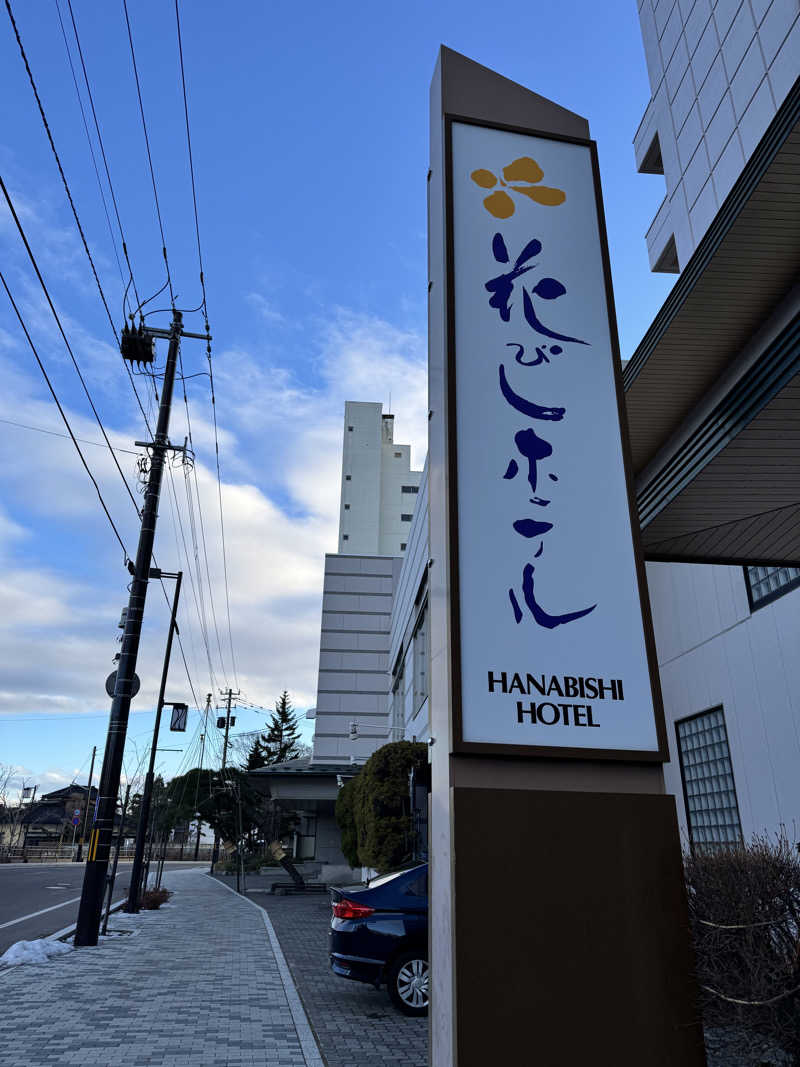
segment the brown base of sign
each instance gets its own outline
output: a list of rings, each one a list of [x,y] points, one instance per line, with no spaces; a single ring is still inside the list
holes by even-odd
[[[706,1063],[697,1005],[674,798],[662,795],[453,788],[455,865],[456,1035],[458,1067],[535,1063],[550,1067],[698,1067]]]

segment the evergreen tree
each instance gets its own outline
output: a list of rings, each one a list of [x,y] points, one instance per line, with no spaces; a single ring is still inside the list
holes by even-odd
[[[269,750],[266,746],[266,735],[262,734],[254,738],[251,748],[248,752],[245,764],[245,770],[250,771],[264,767],[270,762],[269,757]]]
[[[267,764],[275,764],[298,758],[302,753],[299,725],[288,692],[284,690],[276,704],[266,734],[262,735],[265,751]]]

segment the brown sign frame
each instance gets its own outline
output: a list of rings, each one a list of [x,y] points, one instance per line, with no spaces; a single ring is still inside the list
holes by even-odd
[[[466,755],[522,757],[640,762],[668,762],[670,758],[653,628],[633,485],[627,421],[625,413],[618,334],[596,144],[594,140],[551,133],[535,129],[484,121],[448,112],[444,112],[445,259],[446,279],[446,347],[444,362],[447,414],[447,511],[449,530],[449,580],[450,676],[452,723],[452,752]],[[654,750],[587,748],[465,741],[463,737],[460,637],[460,603],[458,514],[455,310],[454,276],[452,127],[456,123],[514,133],[586,147],[590,152],[601,253],[622,455],[637,582],[653,703],[658,747]]]

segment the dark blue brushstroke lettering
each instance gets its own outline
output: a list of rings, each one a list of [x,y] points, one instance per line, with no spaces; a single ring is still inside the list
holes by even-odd
[[[508,342],[505,347],[513,347],[517,349],[515,356],[516,361],[522,365],[529,365],[523,358],[525,350],[523,345],[515,342]]]
[[[548,506],[551,500],[546,500],[543,498],[534,496],[534,497],[529,498],[530,502],[539,506]]]
[[[546,277],[540,280],[533,289],[532,292],[544,299],[555,299],[565,294],[567,290],[563,284],[554,278]]]
[[[492,243],[492,249],[494,257],[497,262],[508,263],[510,259],[502,234],[498,232],[494,235]]]
[[[532,493],[536,494],[537,484],[537,462],[552,455],[553,451],[552,445],[538,436],[533,429],[526,429],[517,432],[514,439],[519,451],[528,461],[529,466],[528,479]]]
[[[525,246],[515,261],[515,267],[518,267],[525,263],[534,256],[538,255],[542,250],[542,245],[540,241],[534,238],[529,242]]]
[[[518,625],[521,621],[523,616],[513,589],[509,589],[509,596],[512,606],[514,612],[515,620]]]
[[[509,463],[506,471],[503,477],[508,480],[513,479],[517,475],[519,467],[515,459],[511,459]]]
[[[525,350],[521,344],[513,342],[509,342],[506,347],[516,347],[518,351],[515,356],[516,362],[523,366],[537,366],[544,362],[549,364],[549,359],[541,347],[536,347],[537,358],[531,360],[527,360],[523,358]]]
[[[544,543],[542,542],[539,547],[536,553],[535,554],[534,558],[539,558],[542,554],[544,546]]]
[[[529,539],[546,533],[553,528],[553,523],[540,522],[530,519],[521,519],[513,522],[513,529],[522,536]]]
[[[501,392],[510,405],[522,413],[532,418],[547,421],[561,421],[566,411],[564,407],[543,407],[522,397],[514,392],[509,385],[505,374],[504,365],[500,364],[499,369],[499,376]]]
[[[541,252],[541,242],[534,238],[525,247],[516,260],[513,269],[509,272],[498,276],[485,283],[486,290],[492,294],[489,303],[490,307],[497,309],[503,322],[508,322],[510,318],[510,309],[509,300],[512,294],[515,280],[523,274],[532,269],[535,264],[524,265],[531,258]],[[493,238],[492,247],[494,258],[499,262],[505,263],[510,262],[506,246],[501,234],[497,233]]]
[[[527,291],[523,287],[523,302],[525,318],[530,326],[537,332],[553,339],[568,342],[572,342],[585,345],[589,343],[577,338],[563,335],[551,330],[542,324],[536,316],[532,301]]]
[[[551,480],[555,482],[558,481],[558,477],[556,474],[550,473],[549,472],[548,476]]]
[[[553,355],[557,355],[561,354],[563,350],[560,346],[556,345],[551,345],[550,350]]]
[[[523,571],[523,595],[526,603],[537,624],[548,629],[553,629],[558,626],[574,621],[591,613],[597,605],[577,611],[565,613],[558,615],[549,614],[540,607],[535,599],[534,588],[534,568],[532,564],[526,564]]]

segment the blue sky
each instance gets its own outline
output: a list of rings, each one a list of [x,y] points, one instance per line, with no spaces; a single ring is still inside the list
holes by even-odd
[[[631,354],[673,282],[648,270],[644,235],[664,195],[663,178],[636,174],[631,141],[650,96],[634,0],[553,5],[496,2],[276,5],[192,1],[181,12],[204,261],[214,348],[233,639],[238,683],[253,703],[270,706],[285,687],[303,710],[315,701],[323,552],[335,550],[343,402],[347,399],[392,402],[399,440],[411,441],[418,466],[425,449],[426,190],[429,81],[441,42],[587,117],[598,145],[623,358]],[[8,424],[14,422],[61,432],[63,428],[4,293],[0,295],[0,556],[0,759],[48,789],[85,773],[92,744],[104,749],[108,704],[102,685],[111,667],[126,582],[121,553],[69,441]],[[0,19],[0,94],[7,104],[0,136],[0,167],[113,445],[126,450],[145,433],[58,176],[6,12]],[[72,2],[137,286],[148,297],[164,283],[164,267],[121,3]],[[174,17],[171,4],[128,0],[172,277],[180,306],[197,306],[200,295]],[[113,316],[121,325],[123,284],[107,225],[58,18],[60,8],[80,80],[66,0],[15,4],[18,26]],[[184,581],[182,636],[197,697],[234,679],[227,634],[208,378],[186,381],[197,462],[188,486],[200,496],[219,644],[214,630],[203,556],[194,589]],[[4,205],[0,213],[0,263],[77,434],[93,443],[101,437]],[[131,776],[149,739],[167,616],[161,592],[151,589],[140,659],[141,693],[134,703],[126,767]],[[173,515],[172,484],[193,558],[184,473],[176,468],[163,501],[156,552],[162,567],[189,570]],[[136,516],[107,451],[88,443],[84,449],[130,552],[136,547]],[[163,774],[197,760],[200,716],[193,710],[187,734],[162,743],[185,751],[160,755]],[[205,370],[203,344],[186,340],[182,352],[186,375]],[[177,654],[168,696],[192,699]],[[181,390],[172,423],[173,440],[187,433]],[[235,729],[258,729],[264,714],[242,709]],[[203,605],[207,614],[212,677],[198,617]],[[134,486],[136,458],[122,451],[119,464]],[[218,758],[220,737],[212,725],[208,751]]]

